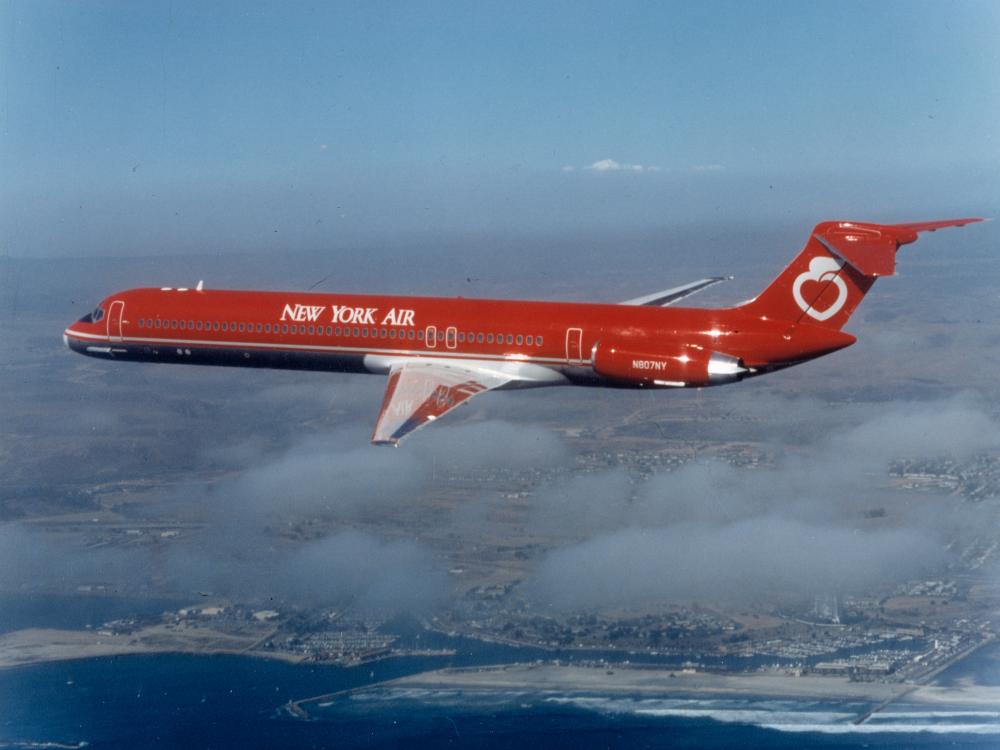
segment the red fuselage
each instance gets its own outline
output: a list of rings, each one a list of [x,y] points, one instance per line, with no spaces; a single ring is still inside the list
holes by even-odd
[[[717,309],[667,308],[578,303],[244,291],[172,289],[133,289],[109,296],[95,312],[65,330],[67,344],[78,352],[104,358],[162,362],[385,373],[388,363],[404,359],[495,361],[538,365],[553,371],[552,383],[603,384],[626,387],[708,385],[806,360],[852,344],[855,338],[839,331],[753,316],[739,308]],[[707,363],[712,354],[727,355],[740,362],[740,371],[709,378]]]
[[[372,439],[377,444],[395,445],[408,434],[437,419],[475,395],[494,389],[569,384],[623,387],[701,387],[727,383],[815,358],[852,344],[856,338],[841,330],[878,277],[894,273],[896,251],[925,231],[968,224],[979,219],[889,225],[826,221],[816,226],[802,251],[758,297],[737,307],[718,309],[668,307],[675,302],[722,279],[707,279],[617,305],[552,302],[249,291],[222,291],[182,288],[136,289],[115,293],[63,333],[68,347],[89,356],[118,360],[381,373],[390,377]]]

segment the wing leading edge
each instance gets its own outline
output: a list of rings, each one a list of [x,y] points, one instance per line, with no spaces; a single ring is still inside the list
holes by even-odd
[[[395,446],[406,435],[439,418],[476,395],[505,385],[516,378],[490,369],[435,363],[417,363],[405,363],[391,369],[386,392],[371,440],[372,444]]]

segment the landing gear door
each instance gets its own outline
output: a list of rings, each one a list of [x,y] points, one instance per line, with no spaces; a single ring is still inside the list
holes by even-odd
[[[111,303],[107,317],[107,333],[108,337],[111,342],[121,342],[123,338],[122,326],[123,316],[124,302],[120,300],[116,300]]]

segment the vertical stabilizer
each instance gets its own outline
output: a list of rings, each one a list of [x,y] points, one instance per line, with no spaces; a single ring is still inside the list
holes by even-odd
[[[900,246],[916,241],[919,232],[982,221],[978,217],[930,222],[892,225],[883,225],[852,222],[824,222],[816,225],[804,249],[759,296],[741,306],[742,310],[756,317],[806,323],[839,330],[843,327],[877,278],[895,274],[895,255]]]

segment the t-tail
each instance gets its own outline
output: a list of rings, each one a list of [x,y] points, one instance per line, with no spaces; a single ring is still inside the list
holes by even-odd
[[[984,220],[979,218],[963,218],[928,222],[887,225],[853,222],[829,221],[818,224],[814,229],[804,249],[760,295],[740,307],[745,312],[759,318],[815,325],[840,331],[877,278],[895,274],[895,257],[898,247],[917,241],[919,232],[969,224]]]

